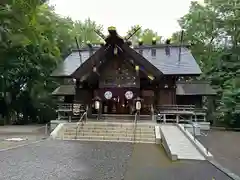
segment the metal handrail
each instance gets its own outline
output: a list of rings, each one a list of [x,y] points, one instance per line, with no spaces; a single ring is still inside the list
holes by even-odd
[[[44,128],[44,135],[46,135],[47,136],[49,131],[48,130],[49,126],[50,128],[50,123],[51,122],[47,123],[44,125],[36,128],[31,132],[35,131],[33,132],[39,131],[39,130]]]
[[[190,122],[188,123],[192,125],[193,129],[193,133],[194,141],[196,141],[196,135],[195,130],[196,126],[195,128],[193,121],[191,120],[187,122]],[[209,147],[205,145],[206,149],[206,153],[209,154]],[[184,125],[184,130],[187,131],[185,127]],[[210,127],[210,130],[207,132],[209,133],[211,129]]]
[[[134,126],[134,132],[133,130],[134,136],[134,142],[135,144],[136,136],[136,128],[137,122],[138,112],[135,113]]]
[[[87,121],[87,112],[84,112],[77,123],[76,131],[75,138],[76,140],[77,138],[79,127],[80,123],[82,127],[84,122],[83,119],[85,116],[85,124]]]
[[[195,126],[192,120],[188,120],[187,122],[191,125],[192,125],[193,129],[193,133],[194,141],[196,140],[195,127]],[[185,127],[184,125],[184,130],[187,131]]]

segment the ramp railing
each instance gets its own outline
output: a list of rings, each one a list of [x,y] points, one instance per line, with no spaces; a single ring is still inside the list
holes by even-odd
[[[80,124],[83,128],[84,122],[86,123],[87,121],[87,112],[88,111],[84,112],[77,123],[76,131],[75,138],[76,140],[77,138]],[[85,122],[84,120],[85,117]]]

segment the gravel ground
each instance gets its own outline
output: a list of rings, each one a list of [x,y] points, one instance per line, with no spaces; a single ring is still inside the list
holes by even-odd
[[[0,152],[0,180],[110,180],[164,180],[203,180],[212,179],[213,176],[218,180],[228,180],[229,178],[205,161],[180,161],[173,163],[169,161],[161,147],[156,145],[148,144],[137,144],[135,145],[127,143],[88,142],[72,141],[60,141],[46,140],[38,143],[6,151]]]
[[[67,141],[56,141],[46,140],[46,141],[15,149],[2,152],[0,152],[0,174],[1,180],[105,180],[109,179],[114,180],[122,180],[125,172],[126,164],[131,156],[132,148],[132,144],[122,143],[111,143],[89,142]]]
[[[203,136],[197,137],[204,146],[209,148],[209,150],[213,155],[216,160],[223,166],[231,171],[237,175],[240,176],[240,132],[224,131],[216,130],[212,130],[206,135],[208,136]]]

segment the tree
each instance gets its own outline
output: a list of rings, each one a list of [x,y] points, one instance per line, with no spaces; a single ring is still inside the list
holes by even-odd
[[[17,121],[22,124],[32,122],[46,122],[55,117],[55,103],[49,95],[56,88],[58,83],[49,77],[51,73],[62,60],[76,44],[74,38],[78,35],[78,39],[85,39],[92,38],[91,41],[98,40],[97,35],[93,36],[93,29],[101,27],[94,22],[88,19],[83,23],[81,23],[81,28],[78,27],[79,22],[75,22],[68,18],[63,18],[57,15],[52,7],[50,7],[41,0],[20,0],[16,1],[13,0],[0,3],[0,21],[1,25],[0,30],[0,103],[0,112],[8,122],[17,120],[11,118],[15,116],[23,118]],[[91,35],[89,33],[91,29]]]
[[[73,34],[75,34],[78,39],[78,41],[80,44],[80,46],[85,46],[87,42],[88,41],[93,44],[100,44],[101,40],[101,38],[96,34],[95,30],[103,31],[103,27],[101,25],[97,25],[97,23],[89,18],[84,21],[85,22],[77,21],[74,23]]]
[[[135,33],[130,39],[131,40],[133,44],[137,44],[139,39],[142,39],[143,43],[149,45],[153,44],[152,43],[152,39],[155,37],[157,41],[161,41],[162,37],[157,34],[157,32],[152,31],[154,30],[148,29],[141,29]],[[129,33],[135,32],[134,31],[134,29],[136,29],[140,28],[140,25],[136,25],[132,26],[128,32]]]
[[[201,5],[196,2],[192,2],[189,12],[179,20],[179,25],[185,30],[184,41],[186,43],[192,44],[191,51],[198,61],[203,71],[201,78],[209,80],[217,91],[217,110],[215,116],[219,122],[223,122],[229,126],[236,126],[240,127],[239,116],[239,106],[240,102],[239,98],[240,64],[239,44],[240,36],[240,30],[236,27],[240,25],[239,10],[237,7],[236,1],[232,0],[228,1],[210,0],[212,1],[206,1],[206,5]],[[173,41],[178,42],[179,32],[175,32],[172,37]]]

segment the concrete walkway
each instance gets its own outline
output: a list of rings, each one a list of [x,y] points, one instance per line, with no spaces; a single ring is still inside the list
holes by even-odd
[[[209,151],[213,154],[215,159],[223,166],[231,171],[237,175],[240,176],[240,132],[226,131],[216,130],[212,130],[209,132],[205,132],[206,136],[199,136],[198,139],[204,146],[209,148]]]
[[[197,149],[192,143],[180,129],[180,128],[175,125],[164,125],[160,126],[160,127],[162,134],[167,142],[168,146],[172,154],[177,155],[178,160],[179,159],[190,160],[205,160],[205,158]]]
[[[124,180],[144,180],[148,179],[153,180],[165,179],[168,180],[191,179],[197,180],[210,179],[214,178],[218,180],[226,180],[231,179],[223,173],[212,165],[206,161],[197,161],[193,160],[172,162],[168,159],[162,147],[158,145],[146,144],[135,144],[133,150],[132,157],[128,165]]]
[[[0,151],[7,149],[21,146],[27,144],[35,142],[47,137],[47,135],[45,135],[45,127],[42,125],[13,125],[9,126],[0,126]],[[23,141],[7,141],[5,140],[10,138],[21,138],[25,140]]]

